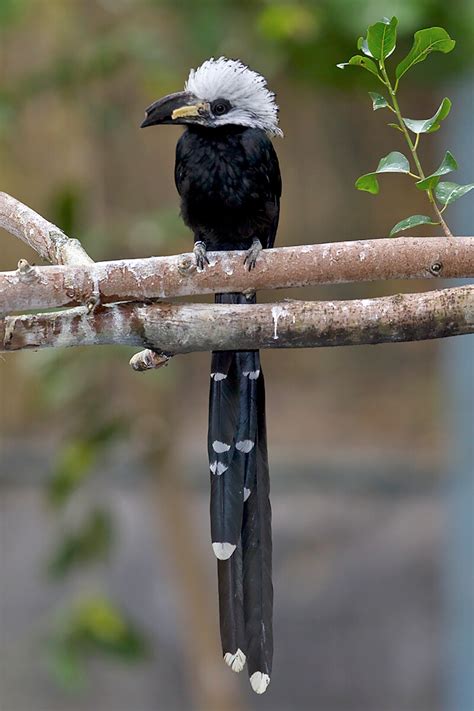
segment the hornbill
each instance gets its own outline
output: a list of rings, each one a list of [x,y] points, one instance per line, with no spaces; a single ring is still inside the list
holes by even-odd
[[[220,57],[207,60],[199,68],[191,70],[183,91],[166,96],[148,106],[142,127],[160,124],[183,124],[186,129],[176,145],[175,184],[181,199],[181,215],[194,234],[194,253],[198,270],[206,268],[208,250],[246,250],[245,263],[249,270],[254,267],[261,249],[273,247],[278,224],[281,182],[278,160],[270,138],[283,134],[278,125],[278,108],[263,76],[251,70],[241,62]],[[209,408],[208,448],[211,485],[211,529],[212,547],[217,558],[221,641],[224,659],[234,672],[240,672],[247,661],[251,686],[256,693],[264,693],[270,681],[273,651],[272,612],[273,606],[271,520],[265,414],[264,380],[258,351],[219,351],[212,354]],[[214,295],[217,304],[255,303],[255,294],[227,293]]]

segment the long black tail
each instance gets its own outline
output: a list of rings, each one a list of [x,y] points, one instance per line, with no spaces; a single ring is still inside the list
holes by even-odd
[[[241,671],[247,659],[252,688],[258,693],[264,693],[270,680],[273,650],[272,616],[273,600],[272,575],[271,511],[269,497],[269,478],[266,439],[264,380],[258,351],[225,351],[212,353],[208,446],[211,477],[211,533],[213,549],[218,559],[220,624],[222,647],[225,661],[235,671]],[[249,303],[249,299],[240,293],[216,294],[216,303]]]

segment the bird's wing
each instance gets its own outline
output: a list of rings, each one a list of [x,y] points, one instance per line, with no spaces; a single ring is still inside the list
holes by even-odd
[[[279,221],[280,203],[282,188],[281,177],[278,158],[271,140],[263,131],[256,129],[245,131],[242,139],[248,159],[252,163],[256,181],[263,193],[267,218],[268,230],[262,243],[265,248],[271,248],[274,243]]]

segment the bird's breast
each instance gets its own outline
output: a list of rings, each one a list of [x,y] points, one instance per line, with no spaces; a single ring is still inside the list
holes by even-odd
[[[268,231],[268,223],[271,217],[268,211],[268,187],[262,180],[262,174],[254,159],[246,151],[245,146],[240,137],[232,135],[223,140],[216,140],[211,132],[204,136],[198,135],[183,136],[176,167],[176,177],[181,199],[181,209],[183,218],[195,233],[207,236],[208,241],[221,248],[226,248],[243,249],[250,245],[257,232],[265,235]]]
[[[195,166],[194,170],[190,176],[190,183],[189,188],[190,198],[214,204],[220,203],[228,209],[241,208],[258,197],[256,187],[252,187],[252,177],[249,168],[239,156],[222,150],[218,151],[210,149]]]

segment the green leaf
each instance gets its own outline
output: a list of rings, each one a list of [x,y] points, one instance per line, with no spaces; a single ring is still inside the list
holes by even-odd
[[[361,50],[364,54],[370,57],[373,57],[368,46],[367,41],[368,40],[363,37],[359,37],[357,43],[357,49]]]
[[[383,95],[375,92],[368,92],[372,100],[373,106],[373,111],[383,108],[389,107],[389,104]]]
[[[358,66],[362,67],[376,76],[379,76],[376,64],[375,65],[374,61],[366,57],[359,55],[354,55],[348,62],[337,64],[337,67],[342,69],[348,66]]]
[[[396,68],[396,77],[398,81],[414,64],[425,60],[428,55],[432,52],[437,51],[444,53],[451,52],[455,45],[455,41],[451,39],[445,29],[438,27],[432,27],[415,32],[413,45],[407,56],[400,62]]]
[[[405,118],[402,119],[407,128],[416,134],[425,133],[430,133],[436,131],[440,128],[440,124],[448,115],[451,109],[452,104],[449,98],[445,97],[442,102],[435,115],[428,119],[422,120],[416,120]]]
[[[440,182],[437,186],[435,192],[436,197],[445,207],[463,196],[467,193],[474,189],[474,183],[464,185],[460,185],[452,182]]]
[[[398,124],[394,123],[388,123],[387,125],[403,133],[403,131],[401,127]]]
[[[397,17],[392,17],[391,21],[385,18],[381,21],[369,26],[367,33],[367,43],[368,49],[375,59],[382,60],[389,56],[394,51],[396,44],[396,29],[398,22]]]
[[[432,174],[417,182],[416,185],[419,190],[425,190],[434,189],[440,180],[440,176],[444,175],[457,169],[458,167],[457,163],[453,155],[448,151],[447,151],[440,166]]]
[[[429,216],[423,215],[413,215],[399,222],[394,226],[390,232],[390,237],[391,237],[400,232],[408,229],[414,227],[424,224],[434,225],[438,225],[440,222],[433,222]]]
[[[391,172],[402,173],[410,173],[410,166],[408,160],[402,153],[395,151],[390,153],[380,160],[377,168],[374,172],[363,175],[358,178],[355,183],[355,187],[359,190],[370,192],[372,194],[377,194],[379,191],[379,186],[376,174]]]
[[[410,167],[409,162],[405,155],[397,151],[389,153],[389,154],[380,160],[378,167],[376,172],[397,172],[406,173],[410,172]]]

